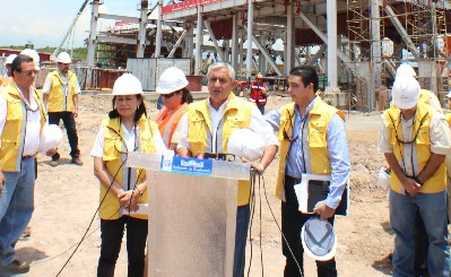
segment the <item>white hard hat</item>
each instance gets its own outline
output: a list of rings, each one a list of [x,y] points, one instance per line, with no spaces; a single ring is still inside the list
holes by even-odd
[[[161,74],[156,90],[157,93],[162,94],[169,94],[175,92],[184,88],[188,85],[188,81],[183,71],[180,69],[176,67],[169,67]]]
[[[318,217],[312,217],[305,222],[302,228],[301,233],[301,240],[303,248],[307,255],[314,259],[318,261],[326,261],[330,260],[335,256],[337,243],[335,233],[332,225],[326,220],[322,220]]]
[[[395,79],[401,77],[411,77],[415,78],[417,76],[415,71],[412,66],[407,63],[402,63],[398,68],[396,71],[396,75]]]
[[[140,80],[136,77],[130,73],[126,73],[122,75],[115,81],[113,86],[112,95],[131,95],[142,94],[143,92],[142,86]]]
[[[40,65],[39,67],[40,62],[40,58],[38,53],[37,51],[33,49],[28,49],[28,48],[21,51],[20,54],[28,56],[32,58],[35,66],[35,70],[40,70]]]
[[[14,59],[18,56],[16,54],[12,54],[8,56],[5,61],[5,65],[9,65],[13,63]]]
[[[244,158],[249,161],[253,161],[257,160],[261,158],[263,154],[265,146],[264,142],[261,137],[251,130],[246,128],[242,129],[238,129],[234,130],[230,137],[228,141],[227,148],[227,152],[239,157]]]
[[[63,136],[62,132],[59,126],[54,124],[50,124],[44,126],[40,137],[39,152],[44,153],[44,154],[51,149],[57,148],[61,141]]]
[[[62,52],[58,54],[56,61],[58,63],[68,64],[72,63],[72,61],[70,55],[66,52]]]
[[[416,106],[418,100],[420,89],[419,84],[415,78],[404,76],[395,79],[392,89],[393,104],[401,109],[410,109]]]

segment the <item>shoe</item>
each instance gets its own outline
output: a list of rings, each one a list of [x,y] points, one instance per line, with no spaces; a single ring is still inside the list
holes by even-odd
[[[72,158],[72,161],[70,161],[74,164],[81,166],[83,165],[83,162],[79,159],[81,158],[75,157],[77,158]]]
[[[30,268],[30,267],[29,263],[15,259],[14,261],[9,264],[5,266],[2,266],[2,269],[6,270],[7,272],[14,273],[24,273],[29,272]]]
[[[50,166],[55,167],[59,165],[59,160],[51,160],[49,163]]]

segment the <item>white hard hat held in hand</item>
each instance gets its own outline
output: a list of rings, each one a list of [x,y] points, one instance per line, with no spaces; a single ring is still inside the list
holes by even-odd
[[[326,261],[331,260],[335,256],[336,252],[336,246],[337,244],[335,232],[332,225],[326,220],[322,220],[318,217],[312,217],[306,221],[301,230],[301,235],[300,235],[303,248],[307,255],[314,259],[318,261]]]
[[[33,61],[35,67],[35,70],[40,70],[40,59],[39,55],[37,51],[33,49],[28,49],[28,48],[23,50],[19,53],[22,55],[25,55],[30,57],[34,60]]]
[[[63,135],[61,130],[60,127],[54,124],[50,124],[44,126],[40,137],[39,152],[45,154],[50,150],[58,147],[62,139]]]
[[[393,104],[400,109],[410,109],[416,106],[419,97],[420,87],[418,82],[412,77],[403,76],[396,79],[393,85],[392,90]]]
[[[112,95],[116,96],[121,95],[133,95],[142,94],[143,92],[142,85],[139,79],[133,75],[129,73],[126,73],[122,75],[114,82],[112,93]]]
[[[243,158],[249,161],[253,161],[257,160],[261,158],[263,154],[265,146],[263,139],[254,132],[247,128],[242,129],[235,129],[230,137],[228,141],[227,148],[227,152],[233,154],[239,158]]]
[[[56,61],[57,63],[70,64],[72,63],[72,60],[70,56],[67,52],[62,52],[58,54]]]
[[[183,71],[176,67],[169,67],[161,74],[156,90],[157,93],[163,95],[172,93],[180,90],[188,86],[189,83]]]

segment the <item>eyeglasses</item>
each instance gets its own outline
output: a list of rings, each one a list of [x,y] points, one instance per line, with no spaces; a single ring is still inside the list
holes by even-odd
[[[20,73],[27,76],[31,76],[36,75],[38,71],[36,70],[31,70],[25,71],[22,70],[18,72]]]
[[[163,94],[162,97],[166,98],[170,98],[179,93],[179,91],[174,92],[169,94]]]

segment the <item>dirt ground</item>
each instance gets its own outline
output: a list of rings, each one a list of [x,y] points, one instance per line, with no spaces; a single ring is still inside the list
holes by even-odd
[[[31,223],[32,235],[27,241],[20,241],[17,245],[18,257],[31,262],[31,271],[26,276],[55,276],[66,260],[84,232],[98,204],[98,193],[99,185],[93,174],[92,160],[89,155],[99,124],[111,106],[111,96],[81,96],[81,110],[78,122],[81,152],[84,165],[80,167],[69,163],[69,147],[66,139],[60,151],[65,158],[60,166],[54,168],[48,165],[49,158],[44,156],[39,157],[39,174],[35,191],[35,209]],[[375,186],[374,175],[384,162],[382,156],[377,150],[376,145],[378,134],[379,114],[365,115],[351,112],[347,121],[347,132],[352,162],[351,193],[351,214],[346,217],[339,217],[336,221],[336,229],[338,242],[337,257],[339,276],[379,276],[390,275],[390,268],[385,258],[392,248],[393,238],[388,227],[388,204],[385,188]],[[280,235],[263,198],[262,205],[262,232],[263,268],[260,259],[259,216],[256,210],[252,232],[253,259],[251,265],[250,276],[261,276],[262,268],[266,276],[282,276],[284,261],[281,251]],[[60,276],[95,276],[100,243],[99,221],[97,217],[83,244]],[[265,174],[265,178],[270,204],[275,213],[277,220],[280,220],[280,204],[273,195],[277,161],[274,161]],[[126,251],[124,243],[116,269],[116,276],[126,276]],[[290,99],[274,96],[270,98],[267,111],[277,107]],[[310,258],[305,259],[306,276],[316,276],[314,263]],[[151,114],[155,116],[155,103],[148,103]],[[249,265],[250,244],[248,243],[246,270]]]

